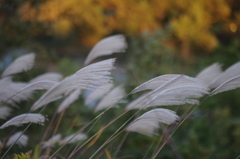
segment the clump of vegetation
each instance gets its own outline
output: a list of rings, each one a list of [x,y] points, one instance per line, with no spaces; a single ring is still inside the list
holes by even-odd
[[[35,54],[31,53],[18,58],[2,72],[0,83],[1,100],[0,114],[0,118],[7,121],[2,123],[0,131],[5,131],[2,141],[1,156],[3,158],[16,150],[14,145],[19,145],[21,152],[25,151],[29,140],[32,140],[29,149],[33,151],[33,158],[53,158],[57,156],[63,158],[92,158],[97,156],[99,159],[104,153],[107,158],[118,158],[120,153],[122,157],[127,154],[134,158],[140,156],[135,156],[134,152],[131,153],[126,151],[126,138],[131,135],[131,132],[135,132],[152,137],[152,141],[158,138],[161,133],[161,137],[158,142],[155,149],[151,147],[144,151],[142,158],[148,156],[152,158],[156,158],[166,144],[173,146],[172,136],[186,119],[193,118],[195,110],[207,99],[220,93],[240,87],[240,62],[237,62],[223,72],[219,63],[215,63],[209,66],[202,71],[195,77],[179,74],[168,74],[156,77],[147,81],[135,88],[127,95],[122,85],[115,86],[112,82],[111,72],[114,67],[115,58],[89,64],[98,57],[105,55],[110,55],[115,52],[124,52],[127,46],[123,35],[116,35],[104,39],[95,45],[84,62],[84,67],[73,74],[62,79],[61,73],[51,72],[40,75],[27,82],[14,81],[14,75],[31,69],[34,63]],[[30,158],[30,153],[24,153],[20,155],[15,155],[15,158]],[[78,99],[87,89],[92,92],[84,99]],[[143,142],[148,138],[138,138],[132,137],[128,142],[132,139],[135,142]],[[180,106],[187,105],[187,109],[180,107],[155,108],[161,106]],[[74,108],[68,108],[76,101],[82,105]],[[19,132],[18,127],[28,124],[23,131]],[[36,96],[41,97],[32,104],[31,100]],[[126,100],[128,96],[133,96],[134,99],[130,102]],[[49,119],[48,126],[41,126],[37,124],[45,123]],[[28,105],[33,104],[30,108],[23,108],[23,104]],[[31,134],[35,128],[39,130],[37,134]],[[12,113],[15,109],[26,112],[20,114],[16,111]],[[53,102],[58,104],[58,108],[56,111]],[[145,146],[139,145],[139,149],[146,148]],[[61,103],[57,103],[59,99],[64,99]],[[94,110],[90,108],[95,106]],[[178,111],[179,108],[184,111]],[[75,119],[72,114],[76,115]],[[180,155],[176,152],[176,156]]]

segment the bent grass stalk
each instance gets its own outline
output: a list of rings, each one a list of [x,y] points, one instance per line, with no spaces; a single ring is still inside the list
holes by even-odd
[[[134,117],[137,115],[138,112],[140,112],[142,109],[139,109],[133,116],[130,117],[128,120],[123,124],[99,147],[99,149],[94,152],[94,154],[89,158],[90,159],[95,156],[96,153],[101,150],[101,148],[103,148],[108,143],[118,135],[125,130],[124,129],[122,131],[120,131],[122,129],[122,127],[124,127]],[[121,115],[114,119],[112,122],[110,122],[107,126],[108,126],[125,114],[127,113],[129,110],[126,111],[121,114]],[[120,131],[120,133],[119,134],[117,134]],[[116,136],[113,135],[117,134]]]
[[[176,131],[185,121],[200,105],[206,100],[210,97],[209,94],[208,96],[204,98],[202,102],[191,110],[189,114],[179,123],[173,131],[165,140],[161,145],[158,150],[155,154],[152,159],[155,159],[164,146],[167,142],[170,137],[171,139],[171,137]]]
[[[171,127],[167,126],[164,128],[164,129],[162,134],[158,141],[156,145],[156,147],[153,152],[154,152],[151,158],[153,158],[154,154],[158,151],[158,147],[161,143],[164,138],[164,136],[169,128]],[[185,110],[184,114],[182,115],[183,117],[188,113],[186,112],[190,112],[189,111],[192,107],[193,105],[190,106],[186,109],[188,110]],[[179,108],[178,106],[177,110]]]
[[[136,113],[132,116],[123,124],[107,139],[100,147],[90,158],[94,157],[95,154],[103,147],[108,143],[114,138],[121,133],[124,129],[118,134],[115,137],[114,135],[119,132],[121,128],[125,126],[132,118],[136,116],[138,112],[140,112],[143,108],[147,106],[146,104],[145,106],[144,106],[136,112],[134,112]],[[120,115],[114,119],[109,124],[105,125],[108,126],[118,119],[129,111],[130,110],[127,110]],[[166,85],[162,85],[164,86],[161,86],[148,95],[147,97],[151,96],[154,92],[158,91],[158,90],[163,88],[167,86]],[[173,82],[180,78],[182,76],[179,76],[169,81],[169,83]],[[140,103],[140,102],[144,100],[143,98],[142,100],[135,104],[135,106]],[[131,91],[129,94],[130,94],[133,92]]]
[[[158,149],[157,145],[158,146],[162,141],[163,139],[163,135],[166,133],[168,127],[166,127],[163,131],[162,135],[160,136],[158,141],[156,145],[156,147],[153,152],[157,151]],[[153,157],[155,153],[154,152],[151,158],[153,158]]]
[[[112,121],[102,128],[90,138],[83,144],[73,152],[72,152],[68,158],[69,159],[79,150],[91,140],[96,136],[103,131],[109,126],[122,116],[128,112],[126,111],[114,119]]]
[[[32,122],[30,122],[27,127],[23,130],[21,134],[17,139],[7,150],[3,155],[1,158],[2,159],[5,157],[5,156],[10,150],[13,146],[20,138],[27,129],[31,126]],[[45,105],[39,112],[39,114],[45,109],[47,105]],[[24,120],[24,119],[23,118],[23,120]]]
[[[101,152],[97,157],[96,155],[96,159],[99,159],[105,152],[106,154],[105,150],[110,148],[114,142],[110,143],[112,144],[107,145],[105,149],[102,151]],[[114,159],[114,157],[111,158]]]
[[[69,142],[78,134],[82,131],[88,126],[95,120],[102,116],[107,111],[116,105],[113,105],[111,106],[106,109],[96,117],[93,119],[88,123],[81,129],[68,141],[62,145],[59,149],[55,151],[53,155],[49,157],[51,158],[48,159],[50,159],[57,153]],[[75,151],[77,151],[81,148],[86,144],[99,133],[102,131],[100,130],[90,138],[80,147]],[[130,94],[125,95],[122,99],[121,99],[116,103],[118,103],[123,99],[124,99]],[[69,157],[67,158],[70,158],[76,153],[74,152],[73,152],[74,154],[71,153]],[[103,128],[103,130],[110,125],[112,124],[110,124],[106,126]]]
[[[43,143],[45,140],[47,136],[49,131],[50,131],[52,125],[55,119],[57,114],[56,115],[56,111],[53,115],[53,116],[50,121],[45,131],[41,141],[40,143]],[[42,147],[43,146],[40,146],[39,153],[41,153]]]
[[[127,137],[129,134],[129,132],[126,132],[123,138],[118,146],[116,151],[115,152],[113,156],[113,158],[116,158],[118,153],[120,150]]]
[[[143,158],[144,159],[145,159],[148,153],[152,147],[154,143],[155,142],[153,142],[148,149]]]
[[[101,116],[100,116],[89,129],[86,133],[86,134],[89,133],[99,120],[100,120]],[[76,147],[80,146],[81,142],[80,142],[76,145],[78,146],[75,146],[74,150],[71,152],[73,152],[78,148]],[[100,136],[101,134],[102,133],[97,134]],[[83,151],[82,155],[85,151],[86,151],[87,150]],[[69,154],[71,150],[70,149],[69,153],[66,154]],[[65,157],[68,158],[68,156]],[[96,138],[98,137],[97,135]],[[90,142],[89,144],[91,144]],[[93,140],[94,140],[94,139],[93,138]],[[70,155],[71,155],[71,154],[70,153]]]
[[[57,131],[61,121],[66,109],[64,109],[61,113],[57,121],[57,123],[53,132],[52,135],[53,137],[55,135]],[[47,147],[46,151],[45,156],[48,156],[51,150],[51,147]]]
[[[126,129],[122,129],[122,127],[124,127],[132,118],[136,116],[138,112],[139,112],[147,106],[146,104],[145,106],[144,106],[140,109],[132,116],[123,124],[106,140],[99,148],[98,150],[94,152],[94,153],[90,158],[90,159],[95,156],[98,151],[99,151],[107,144],[113,139],[116,137]],[[126,111],[125,112],[121,114],[121,116],[128,112],[128,110]],[[207,96],[201,103],[205,101],[209,96]],[[184,122],[186,119],[190,114],[183,120]],[[177,79],[178,79],[178,77],[172,80],[173,81]],[[160,86],[161,87],[157,88],[157,90],[163,87]],[[197,107],[191,112],[192,113]],[[151,94],[153,93],[149,94],[149,97]],[[119,118],[120,118],[119,116],[116,120]],[[137,102],[136,106],[138,104]],[[200,105],[199,103],[198,107]],[[140,100],[139,103],[141,102]],[[179,127],[181,124],[180,122],[180,124]],[[174,132],[176,131],[175,129]],[[164,87],[166,86],[162,86]]]
[[[77,149],[74,152],[73,150],[73,154],[69,154],[71,155],[67,158],[69,159],[79,150],[92,139],[98,134],[104,130],[110,125],[118,119],[124,115],[129,111],[131,110],[127,110],[125,111],[117,117],[115,118],[109,123],[101,129],[90,138],[82,145]],[[107,145],[108,140],[112,138],[110,137],[113,137],[119,130],[120,132],[120,129],[126,125],[131,119],[137,115],[137,113],[141,111],[144,107],[140,109],[132,116],[123,124],[122,124],[120,128],[114,132],[115,133],[111,135],[103,144],[94,154],[95,155],[97,151],[99,151],[106,143]],[[123,98],[117,102],[117,103],[121,101],[123,99],[130,94],[131,94],[131,92],[128,94]],[[106,109],[103,113],[104,113],[112,107],[115,105],[112,105],[112,106]],[[142,100],[137,103],[136,104],[136,105],[142,101]],[[149,95],[149,96],[153,94],[152,93],[150,94]]]
[[[77,136],[75,135],[77,135],[82,131],[88,126],[95,120],[98,118],[95,118],[88,123],[81,129],[73,136],[71,137],[73,138],[71,138],[58,149],[49,157],[49,159],[53,158],[63,147],[67,144],[75,137]]]
[[[1,158],[2,159],[5,157],[5,156],[10,150],[13,146],[19,139],[23,134],[31,125],[33,123],[29,123],[27,127],[25,128],[21,134],[17,139],[7,150],[3,155]]]

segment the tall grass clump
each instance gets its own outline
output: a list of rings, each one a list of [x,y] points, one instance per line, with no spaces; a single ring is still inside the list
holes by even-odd
[[[98,57],[118,52],[124,52],[127,47],[126,41],[124,35],[115,35],[102,40],[93,47],[83,64],[84,66],[73,74],[63,78],[61,74],[56,72],[51,72],[40,75],[26,82],[15,81],[14,77],[18,74],[30,70],[33,66],[36,54],[32,53],[24,55],[18,58],[9,65],[2,73],[0,81],[0,98],[1,102],[0,111],[1,124],[0,129],[3,135],[1,137],[1,158],[12,157],[14,153],[22,153],[29,158],[106,158],[139,158],[137,152],[141,151],[141,158],[157,158],[161,153],[164,154],[163,148],[169,144],[178,159],[181,154],[177,150],[174,144],[172,136],[187,119],[194,118],[194,112],[210,98],[220,93],[240,87],[240,64],[238,61],[223,72],[220,63],[214,63],[203,70],[194,77],[181,74],[166,74],[155,77],[139,85],[128,93],[124,92],[128,84],[115,84],[111,75],[114,69],[115,57],[101,61],[97,61]],[[138,145],[133,152],[129,152],[127,146],[136,145],[136,141]],[[141,144],[143,143],[153,143],[151,144]]]

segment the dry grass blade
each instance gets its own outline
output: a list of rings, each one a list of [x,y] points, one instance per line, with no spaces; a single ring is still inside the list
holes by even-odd
[[[73,75],[66,78],[58,84],[57,85],[53,87],[44,94],[42,96],[39,100],[35,102],[33,106],[31,107],[31,111],[33,111],[57,99],[58,99],[62,98],[64,93],[72,91],[79,88],[80,89],[93,89],[97,86],[105,84],[111,82],[110,72],[113,68],[113,64],[115,60],[116,59],[111,59],[107,60],[90,65],[78,71],[74,74]]]
[[[215,88],[219,86],[225,82],[226,81],[236,76],[240,75],[240,62],[238,62],[234,64],[227,69],[220,75],[214,79],[212,83],[211,83],[209,87],[211,88]]]
[[[71,93],[59,106],[57,112],[58,113],[62,112],[64,110],[71,104],[78,99],[80,94],[81,94],[81,90],[79,89],[77,89]]]
[[[211,84],[212,80],[219,76],[222,73],[221,66],[219,63],[215,63],[202,70],[198,75],[197,73],[196,78],[201,80],[202,81],[207,85],[209,86]]]
[[[129,125],[126,129],[126,131],[132,131],[141,133],[147,135],[151,136],[157,133],[154,132],[154,131],[159,128],[159,123],[170,124],[171,124],[179,120],[179,118],[174,111],[172,111],[167,109],[157,108],[159,109],[154,109],[147,112],[142,115],[129,124]]]
[[[5,119],[10,115],[12,110],[11,109],[11,108],[3,106],[0,106],[0,119]]]
[[[61,80],[62,79],[62,75],[58,73],[52,72],[48,72],[50,73],[45,73],[34,78],[29,82],[32,83],[39,81],[53,81],[57,82]]]
[[[89,64],[92,60],[98,57],[106,55],[109,55],[115,52],[124,52],[127,46],[126,42],[125,41],[125,37],[122,35],[115,35],[106,38],[97,43],[90,52],[84,63],[85,65]]]
[[[14,125],[15,126],[19,126],[26,123],[35,123],[43,125],[43,124],[45,121],[45,117],[43,115],[35,113],[26,113],[28,114],[23,114],[15,117],[9,120],[0,127],[0,129],[6,128],[6,127]]]
[[[222,92],[235,89],[240,87],[240,75],[239,75],[235,77],[234,77],[223,83],[218,87],[215,89],[210,93],[211,95],[211,96]]]
[[[3,77],[13,74],[18,73],[29,70],[30,69],[31,69],[34,63],[35,55],[34,53],[29,53],[31,54],[27,54],[22,56],[18,58],[14,61],[11,64],[11,65],[6,68],[2,74],[2,78]]]
[[[85,105],[87,105],[93,101],[94,101],[101,98],[102,97],[108,92],[110,91],[111,88],[112,90],[113,85],[112,83],[108,83],[108,84],[103,85],[97,88],[87,97],[85,101]]]
[[[99,103],[96,107],[95,110],[95,112],[100,110],[105,109],[113,105],[114,105],[121,99],[126,95],[124,90],[122,86],[119,86],[115,88],[110,91]]]
[[[18,132],[12,135],[8,140],[6,144],[6,147],[8,147],[15,143],[16,139],[17,140],[16,145],[17,143],[20,147],[28,145],[27,144],[28,140],[28,136],[21,133],[24,133],[20,131],[21,132]]]

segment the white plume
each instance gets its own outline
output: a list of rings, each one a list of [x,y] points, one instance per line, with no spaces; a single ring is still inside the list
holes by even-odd
[[[183,86],[179,85],[181,86],[165,89],[160,91],[152,91],[144,94],[132,102],[128,104],[126,108],[127,110],[132,109],[139,109],[146,108],[152,106],[162,106],[175,105],[194,104],[199,104],[198,100],[195,100],[201,97],[205,94],[208,94],[207,88],[196,86]],[[193,98],[195,99],[190,99]]]
[[[208,86],[211,84],[212,80],[219,76],[222,73],[221,66],[219,63],[215,63],[202,70],[196,77],[196,78],[201,80],[202,81]]]
[[[52,72],[48,72],[50,73],[45,73],[34,78],[30,81],[30,83],[34,83],[38,81],[53,81],[57,82],[61,80],[62,79],[62,75],[58,73]]]
[[[240,87],[240,75],[237,76],[232,78],[223,83],[218,87],[215,89],[210,93],[211,95],[211,96],[222,92],[235,89]]]
[[[24,87],[19,91],[19,93],[27,91],[40,90],[47,90],[56,85],[60,83],[58,82],[52,81],[48,81],[47,80],[43,81],[38,81],[31,83]]]
[[[14,61],[11,64],[11,65],[6,68],[2,74],[2,78],[3,77],[13,74],[18,73],[29,70],[30,69],[31,69],[34,63],[35,55],[34,53],[29,53],[31,54],[27,54],[22,56],[18,58]]]
[[[126,129],[126,131],[136,132],[146,135],[151,136],[155,135],[158,135],[155,131],[160,128],[160,126],[157,120],[136,120],[130,124]]]
[[[152,92],[147,92],[149,93],[146,93],[142,95],[128,104],[125,109],[127,110],[134,109],[139,109],[143,108],[148,101],[149,101],[148,97],[150,96]]]
[[[240,75],[240,62],[238,62],[234,64],[227,69],[220,75],[214,79],[212,83],[211,83],[209,87],[211,88],[215,88],[219,86],[228,80],[236,76]]]
[[[151,136],[155,134],[154,131],[159,128],[159,123],[170,124],[171,124],[179,120],[179,118],[174,111],[172,111],[167,109],[157,108],[159,109],[154,109],[147,112],[142,115],[129,124],[129,125],[126,129],[126,131],[132,131],[141,133],[147,135]]]
[[[43,125],[43,124],[45,121],[45,117],[43,115],[39,114],[31,113],[26,113],[28,114],[23,114],[15,117],[9,120],[0,127],[0,129],[2,129],[12,125],[17,126],[19,126],[26,123],[35,123]]]
[[[62,144],[66,143],[67,142],[69,143],[67,144],[73,143],[78,141],[87,139],[87,135],[83,134],[77,134],[76,136],[74,135],[76,134],[72,135],[68,135],[70,136],[65,137],[61,143]],[[76,137],[72,137],[74,136],[75,136]],[[70,140],[72,141],[69,141]]]
[[[0,119],[6,119],[6,117],[8,117],[10,115],[12,110],[11,109],[11,108],[3,106],[0,106]]]
[[[10,147],[17,139],[16,145],[17,144],[21,147],[26,146],[28,141],[28,136],[21,133],[24,133],[20,131],[16,133],[11,136],[8,140],[6,144],[6,147]]]
[[[109,84],[106,84],[96,88],[86,99],[85,101],[85,105],[88,105],[89,103],[102,97],[108,92],[110,91],[111,88],[112,90],[113,84],[111,83],[107,83]]]
[[[167,74],[169,75],[165,75],[159,76],[148,81],[135,88],[131,93],[134,93],[145,90],[150,90],[154,89],[154,90],[159,88],[162,86],[164,86],[164,88],[176,86],[182,85],[189,86],[196,86],[207,87],[203,82],[198,79],[184,75],[174,74]],[[170,81],[174,81],[170,83],[168,83]],[[168,84],[167,86],[166,84],[167,82]]]
[[[106,55],[109,55],[115,52],[124,52],[127,47],[127,45],[125,41],[125,37],[122,35],[115,35],[103,39],[96,44],[93,48],[88,55],[88,56],[85,61],[84,64],[85,65],[89,64],[92,60],[98,57]]]
[[[60,105],[58,108],[57,113],[59,113],[65,109],[71,104],[78,99],[80,94],[81,94],[81,90],[79,89],[77,89],[71,93]]]
[[[113,89],[101,100],[97,106],[96,105],[95,112],[96,112],[100,110],[105,109],[113,105],[117,104],[117,102],[125,96],[125,92],[122,86],[119,86]]]
[[[129,104],[126,108],[127,109],[140,109],[145,108],[151,106],[160,106],[173,105],[194,104],[198,104],[197,100],[190,98],[199,98],[203,96],[204,94],[208,94],[208,90],[207,86],[203,84],[200,80],[183,75],[178,75],[168,81],[164,83],[158,84],[155,83],[156,87],[153,91],[150,92],[143,95],[134,101]],[[150,82],[147,82],[134,89],[133,92],[142,90],[146,88],[150,88],[148,86],[152,87],[151,82],[153,85],[153,83],[150,79]],[[158,77],[160,79],[161,77],[162,76]]]
[[[18,93],[20,90],[28,85],[27,83],[13,82],[12,83],[11,78],[7,77],[9,78],[4,78],[0,80],[0,102],[5,102],[9,104],[15,105],[18,101],[19,102],[23,100],[26,100],[30,98],[33,92],[32,91],[32,90],[25,91],[24,93]]]
[[[104,61],[92,64],[78,71],[74,74],[73,75],[66,78],[58,84],[53,87],[50,89],[44,94],[42,96],[39,100],[35,102],[31,109],[31,111],[33,111],[45,105],[54,100],[62,98],[62,97],[65,92],[69,92],[75,89],[93,89],[97,86],[105,84],[109,82],[111,82],[110,71],[112,70],[115,59],[110,59]]]
[[[61,138],[61,134],[57,134],[55,135],[48,140],[49,141],[44,142],[43,147],[44,148],[49,147],[53,147],[55,143],[59,142]]]

